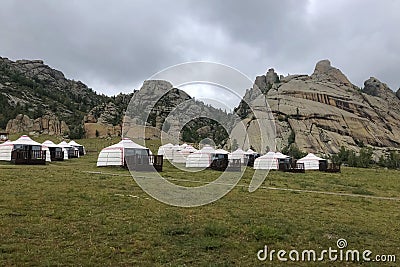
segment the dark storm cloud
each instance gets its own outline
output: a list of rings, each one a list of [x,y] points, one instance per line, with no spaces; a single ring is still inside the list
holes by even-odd
[[[56,1],[46,0],[38,1],[6,0],[1,2],[0,15],[0,55],[14,59],[26,58],[33,59],[43,59],[48,64],[63,71],[67,77],[81,80],[101,93],[113,94],[122,90],[127,92],[141,85],[142,81],[165,67],[193,60],[208,60],[230,65],[242,71],[253,79],[273,66],[280,74],[295,73],[311,73],[317,60],[327,58],[347,75],[352,82],[359,86],[372,75],[387,83],[393,89],[397,89],[400,84],[398,76],[400,63],[400,39],[397,28],[400,20],[396,12],[400,7],[400,1],[365,1],[361,0],[343,1],[185,1]]]

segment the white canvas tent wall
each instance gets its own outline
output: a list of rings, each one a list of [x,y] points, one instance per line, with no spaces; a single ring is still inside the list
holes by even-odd
[[[11,153],[13,149],[13,145],[14,146],[11,141],[7,141],[1,144],[0,145],[0,161],[11,161]]]
[[[291,158],[279,152],[276,153],[271,151],[266,154],[262,156],[255,159],[254,164],[254,169],[261,169],[278,170],[279,168],[279,160],[287,160]]]
[[[320,161],[326,161],[326,160],[317,156],[312,153],[309,153],[308,155],[298,160],[297,163],[304,163],[304,166],[305,170],[319,170],[319,165]]]
[[[33,146],[40,147],[41,150],[46,151],[46,160],[47,162],[51,162],[51,158],[49,149],[41,144],[35,141],[34,141],[29,137],[25,135],[22,135],[21,137],[14,141],[10,142],[6,142],[0,145],[0,160],[7,161],[11,161],[11,154],[14,149],[18,146]]]
[[[228,155],[228,159],[240,159],[242,164],[243,164],[247,163],[247,159],[246,152],[239,148],[239,149],[236,150]]]
[[[170,143],[163,145],[159,147],[157,154],[159,155],[163,155],[164,159],[173,159],[173,151],[174,145]]]
[[[101,150],[98,157],[97,164],[98,167],[107,166],[124,166],[125,160],[124,160],[126,155],[138,154],[145,155],[149,155],[149,149],[140,145],[135,143],[128,138],[124,138],[123,140],[118,143],[105,148]]]
[[[194,148],[194,147],[190,145],[185,145],[185,144],[180,147],[184,147],[182,150],[178,151],[174,151],[173,158],[172,162],[173,161],[175,163],[186,163],[186,160],[189,155],[198,151],[198,150]]]
[[[85,155],[86,153],[85,147],[83,145],[79,144],[73,140],[71,141],[67,144],[76,148],[78,148],[78,149],[82,155]]]
[[[68,158],[68,152],[65,148],[61,146],[56,144],[53,142],[49,140],[46,140],[46,141],[42,143],[42,145],[49,148],[53,147],[57,148],[57,147],[61,148],[64,153],[64,160],[67,160]]]
[[[186,167],[191,168],[205,168],[209,167],[212,161],[212,155],[215,154],[215,149],[210,146],[204,146],[202,149],[195,152],[189,155],[186,160]]]

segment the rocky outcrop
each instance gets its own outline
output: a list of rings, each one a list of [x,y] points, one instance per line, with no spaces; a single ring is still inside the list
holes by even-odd
[[[179,89],[173,87],[173,85],[167,81],[157,80],[144,81],[144,83],[140,90],[135,93],[126,113],[124,120],[124,128],[123,136],[133,137],[131,138],[143,137],[143,135],[137,137],[139,127],[146,127],[145,138],[158,139],[166,132],[170,134],[173,142],[178,142],[182,136],[179,136],[184,125],[199,117],[214,118],[218,121],[222,121],[228,123],[232,121],[232,115],[224,112],[213,107],[191,98],[187,93]],[[200,122],[191,124],[189,136],[204,125]],[[209,131],[209,138],[215,140],[220,131],[216,130],[214,131]],[[204,128],[199,132],[204,133]]]
[[[86,138],[109,137],[121,136],[121,124],[123,113],[113,102],[108,102],[110,103],[99,105],[94,108],[84,117],[83,121],[85,133]]]
[[[365,93],[372,96],[375,96],[386,99],[391,98],[394,96],[393,91],[384,83],[380,82],[377,78],[373,77],[370,77],[369,79],[364,82],[364,88],[361,90]]]
[[[396,95],[400,100],[400,87],[396,93]]]
[[[331,64],[329,60],[321,60],[316,64],[315,69],[311,77],[314,81],[325,82],[330,82],[338,84],[342,84],[351,87],[353,87],[352,83],[348,80],[348,79],[340,70],[336,68],[331,66]]]
[[[317,63],[314,72],[311,76],[303,75],[293,75],[281,78],[279,84],[269,90],[266,96],[276,121],[278,150],[288,145],[289,136],[293,133],[298,147],[304,151],[325,154],[337,153],[341,145],[358,151],[360,145],[368,145],[378,148],[400,148],[400,101],[392,90],[375,78],[371,78],[365,82],[363,91],[356,88],[340,70],[331,66],[329,60],[324,60]]]
[[[69,128],[65,122],[60,120],[54,115],[45,115],[36,119],[31,119],[26,115],[20,114],[14,119],[10,120],[7,124],[6,131],[12,134],[25,132],[26,133],[32,133],[61,136],[69,132]]]
[[[279,76],[275,72],[273,68],[270,68],[265,75],[257,76],[254,84],[260,89],[262,93],[266,94],[272,87],[274,84],[279,82]]]
[[[121,136],[122,125],[118,125],[114,126],[109,124],[95,123],[84,123],[84,127],[85,135],[86,138],[99,138],[112,137]]]
[[[43,114],[54,114],[60,121],[64,121],[70,128],[70,134],[77,138],[82,137],[82,124],[76,122],[83,120],[83,115],[96,106],[114,100],[102,95],[98,95],[91,89],[81,82],[67,79],[62,72],[54,69],[47,65],[41,60],[20,60],[14,61],[0,57],[0,127],[5,128],[8,121],[15,118],[20,113],[32,118],[42,117]],[[37,130],[46,133],[47,128]],[[58,131],[49,130],[50,133]]]
[[[90,111],[83,119],[84,123],[94,123],[109,124],[113,125],[120,124],[121,120],[120,119],[120,114],[116,106],[113,102],[109,102],[109,103],[97,106]]]

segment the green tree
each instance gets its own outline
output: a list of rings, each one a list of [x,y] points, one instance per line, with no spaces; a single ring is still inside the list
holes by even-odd
[[[290,156],[295,159],[299,159],[305,156],[307,153],[304,152],[299,149],[295,143],[292,143],[292,144],[286,147],[282,150],[282,153],[287,155]]]

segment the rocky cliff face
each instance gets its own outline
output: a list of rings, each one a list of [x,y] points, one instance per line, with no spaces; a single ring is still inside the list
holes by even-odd
[[[71,136],[83,133],[83,130],[81,122],[85,113],[97,105],[110,101],[108,97],[98,95],[91,89],[81,82],[70,80],[64,77],[63,73],[50,67],[40,60],[19,60],[15,61],[0,57],[0,104],[2,108],[0,111],[0,128],[5,128],[9,120],[13,120],[18,114],[23,114],[33,119],[39,119],[46,115],[54,115],[69,126]],[[14,126],[14,130],[18,128]]]
[[[312,75],[293,75],[281,78],[279,83],[275,83],[267,93],[267,99],[276,120],[278,139],[278,150],[288,145],[289,137],[294,134],[294,140],[298,147],[304,151],[325,154],[337,153],[341,146],[358,150],[361,145],[370,145],[378,148],[391,147],[400,147],[400,101],[392,90],[375,78],[371,78],[365,82],[363,90],[357,89],[339,69],[332,67],[328,59],[318,62]],[[238,110],[240,115],[247,115],[245,110],[239,109],[245,105],[241,104]],[[244,96],[251,99],[256,97],[249,92]]]
[[[30,119],[27,115],[19,114],[16,118],[9,121],[5,130],[11,134],[26,132],[24,133],[37,134],[58,135],[62,135],[69,132],[69,128],[64,121],[59,121],[55,115],[45,115],[41,117],[34,119]]]

